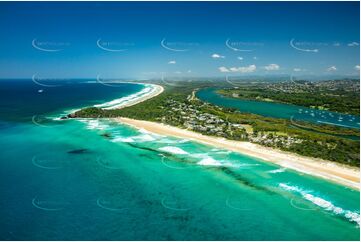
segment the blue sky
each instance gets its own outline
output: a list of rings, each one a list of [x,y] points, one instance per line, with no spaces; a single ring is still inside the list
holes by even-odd
[[[216,3],[178,2],[137,2],[43,3],[5,3],[1,2],[0,7],[0,30],[2,34],[0,41],[0,78],[30,78],[34,75],[45,78],[94,78],[98,76],[105,78],[158,78],[162,76],[177,77],[206,77],[232,75],[322,75],[359,75],[359,43],[360,15],[358,2],[220,2]]]

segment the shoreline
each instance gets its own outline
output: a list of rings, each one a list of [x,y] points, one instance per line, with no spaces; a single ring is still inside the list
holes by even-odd
[[[135,105],[139,103],[154,97],[160,94],[164,91],[164,89],[161,85],[144,83],[131,83],[134,84],[140,84],[144,85],[144,88],[138,92],[128,96],[123,97],[119,99],[112,100],[112,101],[100,104],[94,105],[94,107],[98,107],[107,110],[115,109],[119,109]],[[149,87],[152,89],[148,92],[142,93]],[[111,104],[114,103],[113,105]]]
[[[132,106],[152,98],[161,94],[164,90],[163,86],[155,84],[139,83],[137,84],[140,84],[154,86],[154,89],[150,92],[145,95],[143,95],[137,98],[133,99],[128,102],[124,103],[124,104],[117,107],[116,108],[116,109],[120,109],[126,107]]]
[[[135,105],[141,102],[145,101],[154,97],[160,94],[164,91],[164,89],[161,85],[148,83],[126,82],[116,82],[119,83],[136,84],[140,84],[144,85],[144,88],[136,93],[117,99],[112,100],[107,102],[93,105],[92,107],[98,107],[102,109],[108,110],[115,109],[119,109]],[[76,109],[72,109],[68,111],[65,111],[65,115],[70,115],[82,109],[83,108],[80,108]],[[147,87],[148,86],[152,86],[153,88],[150,92],[142,94],[142,93]],[[56,120],[61,120],[60,116],[53,119]],[[117,102],[121,102],[119,103],[117,105]],[[111,104],[114,103],[113,105]]]
[[[183,129],[159,123],[120,117],[118,118],[114,118],[115,121],[131,126],[138,129],[143,129],[156,134],[188,139],[200,143],[228,150],[259,159],[266,162],[270,162],[289,169],[321,178],[359,190],[360,179],[359,175],[361,171],[355,167],[339,164],[335,162],[309,157],[303,156],[289,152],[275,149],[244,141],[240,141],[228,140],[224,138],[209,136]]]

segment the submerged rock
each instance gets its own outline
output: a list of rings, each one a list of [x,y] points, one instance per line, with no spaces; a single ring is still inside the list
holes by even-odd
[[[66,153],[73,154],[80,154],[84,153],[88,151],[87,149],[77,149],[69,151]]]
[[[103,134],[100,135],[106,138],[111,138],[111,134],[107,133],[103,133]]]

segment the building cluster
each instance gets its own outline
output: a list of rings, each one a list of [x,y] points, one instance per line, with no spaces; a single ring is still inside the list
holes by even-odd
[[[246,130],[242,124],[233,123],[223,119],[213,114],[202,111],[202,107],[209,104],[198,102],[182,102],[171,99],[169,99],[164,106],[160,107],[165,111],[163,117],[159,120],[164,123],[194,131],[207,135],[211,135],[230,139],[241,140],[245,140],[267,146],[272,147],[290,148],[294,144],[302,143],[303,140],[296,137],[281,135],[271,132],[261,132],[247,133]]]
[[[315,92],[319,92],[323,90],[326,91],[335,91],[342,90],[348,92],[360,92],[360,85],[359,81],[347,80],[342,80],[320,81],[315,82],[307,81],[295,81],[291,80],[286,82],[272,83],[267,85],[266,88],[275,91],[279,91],[287,93],[292,93]]]
[[[202,103],[197,104],[194,102],[181,102],[171,99],[170,98],[163,109],[167,109],[167,110],[162,118],[162,122],[183,127],[184,128],[205,134],[212,135],[229,138],[233,138],[237,137],[237,139],[243,140],[247,138],[247,134],[244,128],[241,124],[232,123],[217,116],[213,114],[208,113],[201,111],[202,107],[208,104]]]
[[[303,140],[295,137],[289,136],[279,135],[275,135],[271,133],[266,133],[260,132],[249,136],[249,141],[263,145],[271,147],[278,147],[289,148],[293,145],[295,144],[299,144],[303,142]]]

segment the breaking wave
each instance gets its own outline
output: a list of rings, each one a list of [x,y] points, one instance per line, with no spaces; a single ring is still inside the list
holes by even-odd
[[[110,127],[109,126],[109,125],[103,123],[99,120],[95,119],[83,120],[85,119],[79,119],[79,121],[85,123],[87,125],[86,128],[86,129],[93,130],[104,130]]]
[[[156,140],[156,138],[151,135],[147,134],[140,134],[142,135],[132,136],[128,137],[118,136],[112,139],[113,142],[148,142]]]
[[[119,107],[125,105],[131,101],[133,102],[134,101],[140,100],[144,96],[155,91],[156,87],[154,85],[148,84],[144,84],[144,88],[138,92],[124,97],[107,102],[100,104],[94,105],[94,107],[96,107],[104,109],[114,109]]]
[[[159,150],[174,154],[181,154],[181,155],[185,154],[189,154],[189,153],[178,147],[172,146],[167,146],[159,148]]]
[[[288,185],[284,183],[279,183],[279,187],[280,187],[285,190],[289,191],[296,192],[302,195],[303,198],[309,201],[315,205],[327,211],[329,211],[335,214],[336,215],[343,216],[351,222],[358,223],[356,224],[360,225],[360,215],[358,212],[354,212],[347,210],[341,208],[336,206],[331,202],[319,197],[313,195],[308,191],[306,191],[297,186],[294,186]]]
[[[198,165],[209,166],[222,166],[222,163],[210,157],[206,158],[205,158],[200,161],[197,163]]]
[[[197,162],[198,165],[207,166],[220,166],[235,167],[239,167],[242,165],[238,165],[227,160],[221,160],[215,159],[207,154],[199,153],[195,154],[190,154],[191,157],[201,159],[199,162]]]
[[[282,173],[286,171],[286,168],[281,168],[277,169],[268,171],[268,173],[274,174],[277,173]]]

